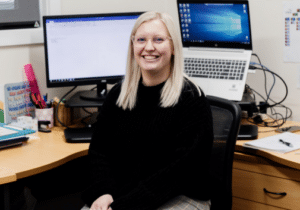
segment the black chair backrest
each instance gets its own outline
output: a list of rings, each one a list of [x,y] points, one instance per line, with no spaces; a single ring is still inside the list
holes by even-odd
[[[211,157],[210,172],[211,181],[212,185],[211,189],[212,197],[211,201],[212,203],[211,210],[221,209],[224,210],[231,209],[232,205],[232,170],[233,158],[237,136],[239,131],[241,119],[241,109],[239,105],[235,102],[220,98],[212,96],[206,96],[210,104],[212,113],[213,121],[214,137],[213,148]]]

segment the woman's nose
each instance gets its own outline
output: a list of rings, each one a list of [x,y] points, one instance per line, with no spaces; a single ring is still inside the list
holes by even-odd
[[[153,43],[151,39],[147,40],[147,41],[144,49],[148,51],[156,50],[155,49]]]

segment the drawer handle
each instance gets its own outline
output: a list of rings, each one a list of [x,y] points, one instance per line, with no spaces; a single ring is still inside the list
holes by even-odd
[[[265,187],[264,189],[263,189],[265,193],[268,193],[276,195],[286,196],[288,194],[284,192],[277,193],[268,191]]]

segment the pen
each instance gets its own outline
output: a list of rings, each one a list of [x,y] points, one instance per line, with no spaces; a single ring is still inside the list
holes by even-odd
[[[286,145],[286,146],[293,147],[293,145],[291,143],[284,141],[281,139],[279,139],[279,143],[280,142]]]
[[[47,92],[44,96],[43,94],[43,98],[46,104],[47,104],[48,100],[48,94]]]

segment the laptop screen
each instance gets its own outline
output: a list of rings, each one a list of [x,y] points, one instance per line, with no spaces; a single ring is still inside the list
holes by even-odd
[[[213,1],[213,3],[210,1],[177,0],[181,32],[183,44],[184,47],[215,47],[226,48],[245,49],[252,50],[249,8],[248,1]]]

